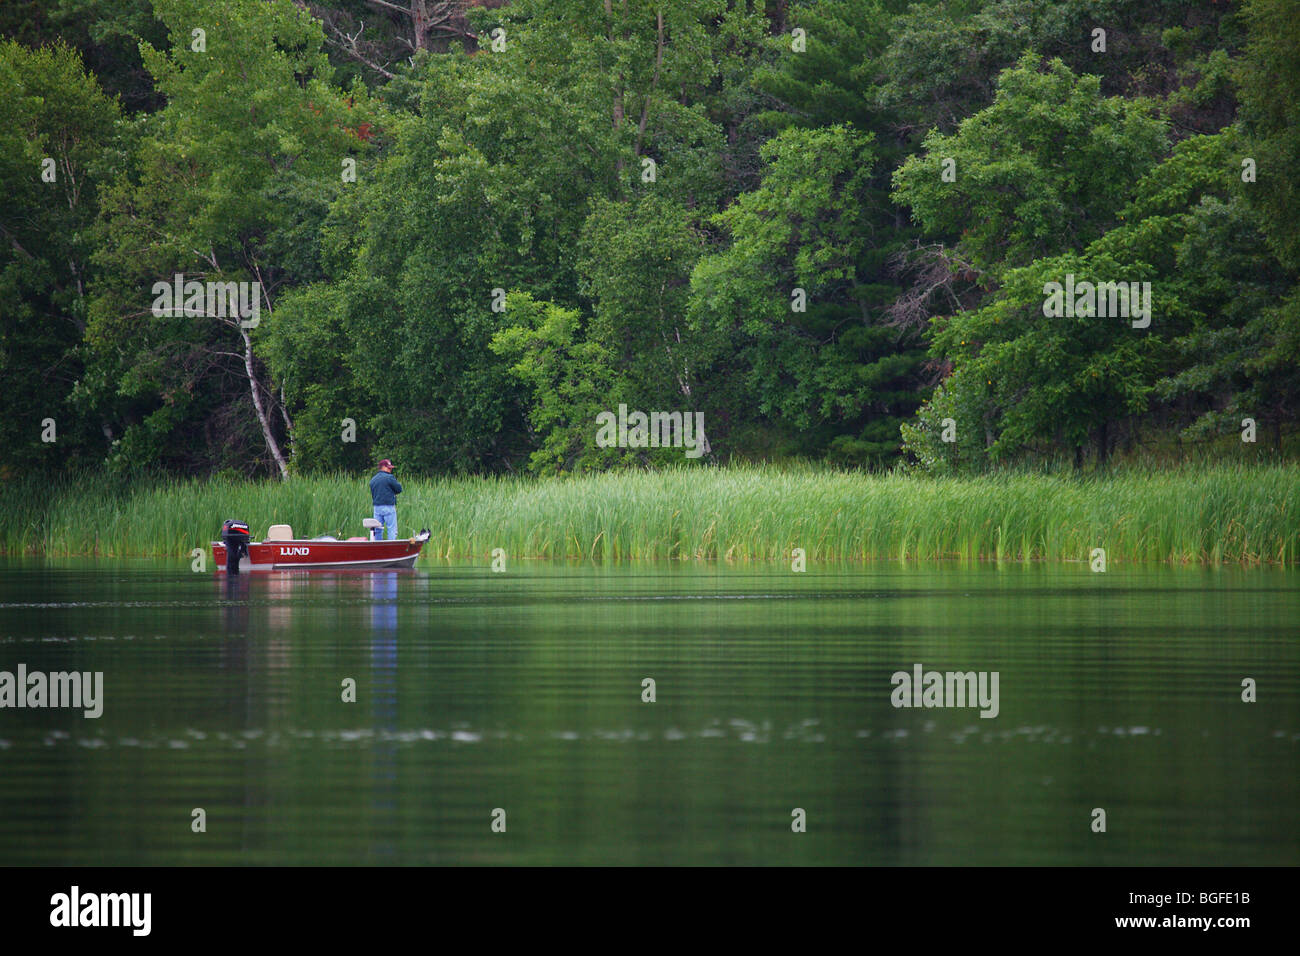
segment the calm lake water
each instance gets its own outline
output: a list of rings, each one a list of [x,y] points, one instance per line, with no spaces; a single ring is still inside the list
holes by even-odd
[[[103,716],[88,720],[80,710],[0,709],[0,864],[1300,864],[1300,571],[1142,567],[935,565],[809,567],[640,564],[613,567],[516,561],[505,574],[480,566],[431,563],[409,572],[223,576],[191,573],[186,562],[0,561],[0,671],[102,671]],[[999,672],[999,715],[983,720],[973,708],[894,708],[892,673],[923,669]],[[1245,677],[1258,681],[1258,703],[1241,701]],[[1094,807],[1106,810],[1106,833],[1092,833]],[[796,807],[806,812],[806,833],[791,832]],[[192,832],[194,809],[206,812],[206,833]],[[655,680],[656,702],[643,702],[643,678]],[[356,702],[341,700],[347,678],[356,681]],[[506,832],[492,832],[496,809],[504,810]]]

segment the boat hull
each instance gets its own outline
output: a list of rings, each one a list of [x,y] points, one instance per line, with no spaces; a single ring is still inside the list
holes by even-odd
[[[250,542],[247,546],[248,554],[240,560],[239,572],[295,570],[376,570],[413,567],[421,551],[425,538],[383,541],[336,541],[302,540],[264,542]],[[211,546],[214,563],[219,572],[226,572],[227,555],[225,544],[212,541]]]

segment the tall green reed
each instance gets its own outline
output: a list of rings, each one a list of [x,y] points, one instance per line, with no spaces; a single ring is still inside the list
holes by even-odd
[[[398,511],[403,536],[430,527],[429,553],[446,557],[487,556],[497,547],[518,558],[788,560],[793,548],[803,548],[809,559],[854,561],[884,559],[1086,560],[1093,547],[1105,547],[1109,561],[1294,563],[1300,553],[1300,465],[1227,465],[1127,470],[1084,476],[1008,472],[976,477],[928,477],[758,465],[711,469],[698,467],[553,478],[405,478]],[[336,474],[277,481],[142,479],[133,483],[86,476],[48,484],[21,479],[0,485],[0,551],[53,555],[182,555],[215,539],[224,518],[249,520],[256,538],[272,523],[290,523],[299,536],[362,534],[361,520],[371,513],[366,477]]]

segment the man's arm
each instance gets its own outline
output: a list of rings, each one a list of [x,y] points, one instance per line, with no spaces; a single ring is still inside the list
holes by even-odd
[[[393,475],[389,474],[389,479],[395,487],[394,493],[398,494],[402,493],[402,485]]]

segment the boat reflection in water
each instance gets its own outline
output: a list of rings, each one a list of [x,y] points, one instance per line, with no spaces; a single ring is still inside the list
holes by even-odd
[[[249,621],[249,578],[236,575],[223,575],[221,579],[223,596],[223,623],[226,631],[241,634],[247,634]]]
[[[371,723],[376,733],[371,774],[371,808],[373,832],[371,850],[377,863],[392,863],[396,858],[398,774],[396,755],[396,734],[398,717],[397,690],[398,647],[397,640],[399,576],[413,577],[409,572],[388,571],[369,573],[371,634],[370,639],[371,679],[370,683]]]
[[[322,607],[338,607],[338,598],[355,596],[369,604],[368,623],[374,631],[395,632],[398,624],[399,582],[403,579],[413,580],[422,575],[411,569],[394,570],[284,571],[258,575],[215,575],[221,599],[223,629],[231,634],[248,635],[270,631],[291,631],[296,615],[313,613]],[[327,599],[319,602],[312,600],[317,596]],[[349,622],[340,621],[342,627]]]
[[[227,636],[222,648],[222,670],[238,674],[244,691],[230,702],[241,732],[258,735],[251,739],[303,732],[304,728],[295,725],[293,701],[300,693],[297,675],[320,648],[306,647],[310,635],[320,636],[321,614],[332,616],[327,628],[337,635],[341,648],[367,649],[369,680],[349,665],[338,677],[356,677],[356,705],[364,709],[340,711],[339,731],[363,730],[372,735],[368,760],[358,768],[370,794],[359,822],[368,832],[370,863],[391,863],[399,859],[398,655],[399,594],[422,575],[412,570],[287,571],[261,575],[218,575],[222,622]],[[267,799],[265,794],[250,789],[242,795],[246,821],[239,842],[246,847],[253,835],[248,823]],[[256,751],[250,750],[244,759],[254,761]],[[266,681],[279,692],[267,693]],[[336,680],[330,693],[341,693]],[[339,658],[358,659],[348,652]]]
[[[371,622],[376,631],[384,630],[395,631],[397,623],[398,572],[394,571],[369,572],[369,589],[372,602],[371,609]]]

